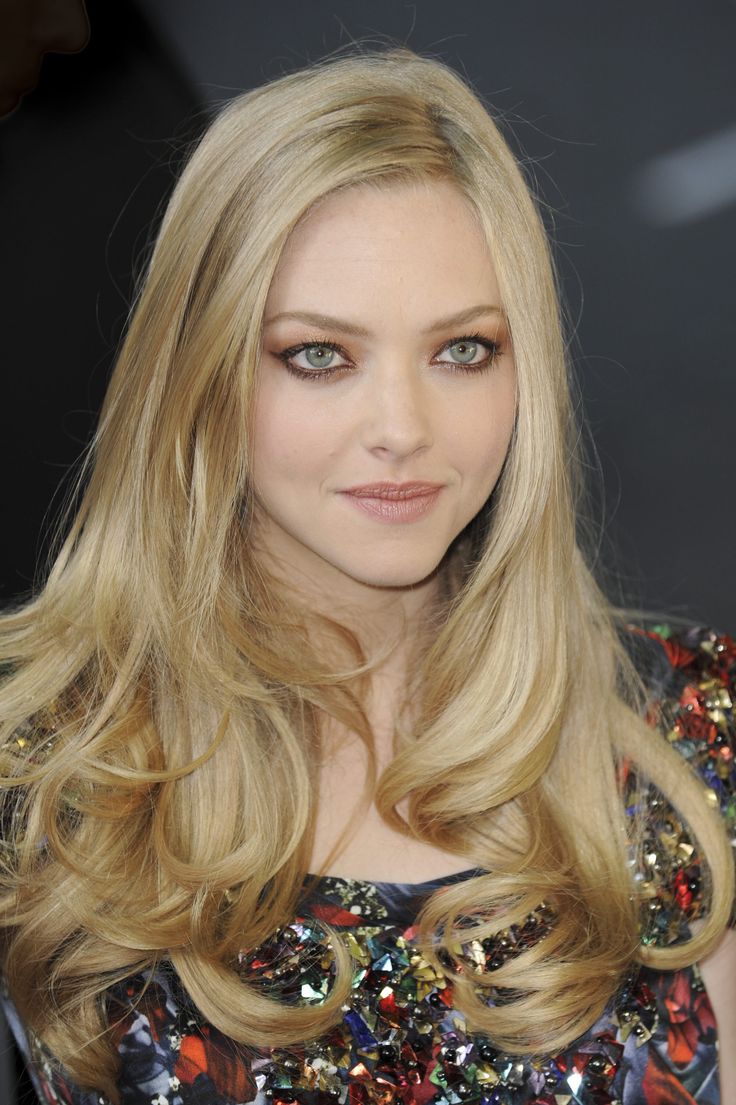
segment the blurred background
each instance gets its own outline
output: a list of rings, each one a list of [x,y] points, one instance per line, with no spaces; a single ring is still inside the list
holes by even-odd
[[[613,599],[688,616],[736,633],[734,472],[732,457],[736,395],[736,3],[725,0],[657,0],[591,4],[588,0],[416,0],[87,0],[86,11],[78,0],[2,1],[0,12],[0,240],[2,399],[2,525],[0,606],[29,593],[45,552],[45,534],[66,489],[69,472],[93,429],[147,245],[187,148],[220,104],[240,92],[358,40],[377,45],[392,41],[441,58],[469,79],[486,100],[520,159],[542,204],[562,282],[573,366],[588,427],[596,520],[602,524],[601,563]],[[34,1101],[10,1049],[0,1102]]]

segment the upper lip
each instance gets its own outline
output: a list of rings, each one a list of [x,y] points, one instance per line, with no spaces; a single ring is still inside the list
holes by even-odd
[[[395,483],[388,481],[383,481],[375,483],[357,486],[345,489],[345,493],[368,497],[379,497],[391,499],[400,499],[429,494],[441,488],[442,484],[423,481],[414,481],[402,483]]]

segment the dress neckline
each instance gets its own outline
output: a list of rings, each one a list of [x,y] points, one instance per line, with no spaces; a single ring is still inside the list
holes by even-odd
[[[309,872],[305,877],[305,882],[311,882],[313,886],[341,884],[347,884],[359,887],[401,888],[413,891],[421,891],[424,887],[450,885],[456,882],[465,881],[473,877],[487,874],[486,870],[479,868],[467,868],[460,871],[424,880],[417,882],[367,879],[328,874],[319,876]]]
[[[417,882],[402,882],[347,878],[335,875],[306,875],[302,887],[301,902],[307,912],[338,927],[352,927],[356,924],[399,926],[402,930],[412,927],[427,898],[446,887],[463,882],[475,876],[488,874],[484,869],[469,868],[462,871]]]

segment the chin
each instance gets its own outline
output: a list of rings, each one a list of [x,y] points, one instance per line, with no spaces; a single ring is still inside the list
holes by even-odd
[[[354,580],[365,585],[380,588],[407,588],[419,585],[428,580],[437,569],[439,562],[433,562],[429,565],[412,567],[405,564],[388,566],[383,569],[378,568],[374,565],[371,569],[346,571]]]

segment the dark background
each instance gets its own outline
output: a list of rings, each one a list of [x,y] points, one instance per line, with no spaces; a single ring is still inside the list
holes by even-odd
[[[171,188],[187,142],[201,131],[214,108],[229,97],[360,38],[378,45],[390,39],[441,58],[467,76],[489,103],[543,201],[563,282],[574,363],[585,413],[598,454],[591,470],[604,526],[600,553],[614,599],[684,614],[736,632],[734,479],[736,160],[736,4],[723,0],[592,3],[588,0],[438,0],[288,0],[89,0],[90,41],[79,53],[46,55],[37,86],[0,125],[0,193],[2,420],[2,524],[0,605],[29,592],[44,553],[44,535],[62,497],[71,466],[90,437],[154,222]]]

